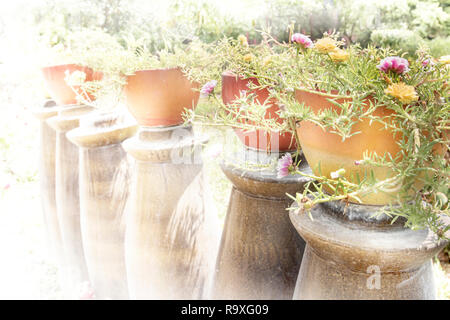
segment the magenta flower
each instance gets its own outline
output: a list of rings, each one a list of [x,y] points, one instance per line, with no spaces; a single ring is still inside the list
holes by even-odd
[[[202,97],[207,97],[212,93],[214,89],[217,84],[217,82],[216,80],[212,80],[212,81],[207,82],[202,88],[200,92]]]
[[[283,178],[289,175],[290,171],[294,169],[293,160],[290,153],[286,153],[285,155],[278,160],[277,171],[277,177],[279,178]]]
[[[90,282],[86,281],[80,284],[80,288],[79,299],[82,300],[91,300],[96,298],[96,296],[94,290],[91,285]]]
[[[393,57],[388,57],[381,60],[379,65],[377,65],[377,68],[382,71],[386,73],[390,71],[392,71],[398,74],[402,74],[408,72],[409,70],[409,64],[407,60],[403,58],[395,56]]]
[[[210,148],[210,149],[207,155],[213,159],[217,159],[222,153],[223,150],[222,145],[217,144]]]
[[[305,48],[312,48],[314,45],[311,39],[307,36],[303,34],[299,33],[296,33],[292,35],[291,40],[293,42],[301,45]]]
[[[434,66],[435,64],[435,62],[430,59],[426,59],[422,61],[422,66],[425,68],[430,67],[430,68]]]

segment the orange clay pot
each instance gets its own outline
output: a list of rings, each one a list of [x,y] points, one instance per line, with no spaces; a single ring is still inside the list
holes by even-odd
[[[399,133],[395,138],[391,129],[385,129],[383,125],[377,122],[370,123],[369,119],[365,118],[353,125],[352,130],[359,133],[343,141],[341,136],[327,131],[308,121],[303,121],[297,126],[297,131],[302,150],[310,166],[315,174],[319,176],[319,164],[320,166],[320,173],[324,176],[330,177],[330,173],[344,167],[346,172],[344,176],[349,180],[356,182],[356,174],[362,179],[372,171],[377,179],[382,180],[393,176],[391,171],[387,168],[370,166],[361,164],[357,165],[354,161],[363,159],[363,155],[366,151],[370,155],[375,152],[378,156],[382,156],[386,153],[390,153],[394,158],[401,149],[396,143],[402,138]],[[303,90],[295,90],[295,96],[298,101],[310,107],[314,113],[330,108],[339,112],[339,108],[326,99],[334,99],[340,104],[353,100],[349,97],[339,98],[332,94],[316,93]],[[392,192],[374,192],[361,197],[363,204],[382,205],[390,203],[398,193],[399,189]],[[395,112],[384,107],[378,107],[373,114],[378,117],[388,117]],[[438,154],[445,152],[445,147],[441,145],[436,145],[433,151]],[[416,182],[415,187],[420,189],[420,183]]]
[[[41,69],[46,86],[48,91],[57,104],[60,105],[77,104],[77,95],[76,90],[80,95],[82,90],[79,90],[79,86],[74,86],[75,91],[66,83],[65,79],[67,70],[71,73],[75,71],[83,71],[86,75],[86,82],[98,80],[101,80],[103,74],[100,72],[94,72],[91,68],[74,64],[66,64],[62,65],[57,65],[45,67]],[[94,100],[94,96],[89,94],[89,99]]]
[[[179,124],[183,122],[182,115],[184,109],[191,109],[195,107],[199,98],[199,92],[193,89],[198,88],[198,84],[192,82],[185,76],[180,68],[171,68],[167,69],[138,70],[135,74],[127,76],[127,83],[124,89],[127,101],[127,105],[130,112],[136,119],[139,125],[144,126],[170,126]]]
[[[243,143],[248,147],[261,150],[278,152],[294,150],[296,149],[296,144],[291,133],[266,132],[258,129],[247,133],[244,129],[235,128],[235,132]],[[263,104],[268,99],[269,93],[267,89],[257,90],[249,90],[247,84],[252,83],[258,85],[258,80],[255,78],[244,79],[237,76],[230,72],[224,72],[222,75],[222,99],[225,104],[229,104],[231,103],[241,96],[241,91],[246,91],[255,94],[258,103]],[[280,118],[277,113],[280,110],[275,101],[271,101],[271,106],[266,110],[265,119],[276,119],[280,123],[284,120]]]

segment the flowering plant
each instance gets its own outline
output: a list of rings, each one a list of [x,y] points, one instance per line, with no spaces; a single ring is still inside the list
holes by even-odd
[[[213,90],[210,82],[204,89],[209,95],[208,102],[218,106],[205,113],[192,112],[188,116],[196,120],[247,128],[296,132],[295,118],[298,127],[307,121],[339,137],[343,142],[362,133],[353,128],[363,121],[374,123],[391,132],[399,151],[395,154],[367,152],[359,159],[352,159],[353,166],[364,169],[364,176],[350,176],[344,167],[325,175],[321,173],[309,174],[298,171],[297,157],[285,155],[279,160],[277,175],[281,178],[289,174],[301,174],[311,178],[303,193],[292,196],[306,212],[318,203],[335,200],[362,203],[365,195],[376,193],[395,193],[395,198],[386,206],[380,207],[378,214],[388,214],[394,221],[400,217],[404,218],[406,225],[412,228],[428,227],[441,237],[449,239],[450,225],[444,221],[449,214],[448,162],[449,112],[448,82],[449,76],[448,57],[434,58],[425,47],[418,50],[415,56],[407,57],[398,52],[384,48],[348,46],[334,34],[326,34],[323,38],[313,42],[308,41],[308,36],[291,32],[290,43],[280,43],[265,33],[263,44],[249,47],[242,38],[237,40],[227,39],[217,45],[215,74],[204,73],[200,83],[216,80],[217,84]],[[242,107],[238,111],[232,106],[223,104],[216,96],[220,83],[220,72],[231,69],[239,76],[256,78],[257,82],[250,85],[251,89],[268,89],[270,99],[276,99],[280,107],[280,116],[287,121],[279,122],[264,118],[265,106],[249,96],[244,96],[236,102]],[[309,106],[295,97],[297,89],[324,96],[335,108],[326,108],[314,113]],[[375,174],[382,170],[390,175]],[[242,123],[243,118],[251,121]]]
[[[246,133],[262,129],[265,133],[272,132],[282,134],[295,134],[295,123],[290,119],[280,121],[279,115],[282,111],[274,111],[274,105],[281,107],[274,98],[262,99],[260,95],[266,96],[267,91],[271,97],[271,91],[277,91],[282,82],[281,79],[290,67],[291,53],[285,50],[265,34],[263,34],[263,42],[256,45],[249,45],[247,38],[241,34],[237,39],[225,38],[210,45],[212,54],[210,63],[206,64],[206,69],[191,68],[191,76],[204,86],[201,90],[204,101],[200,102],[196,110],[188,110],[184,119],[197,123],[237,128]],[[240,96],[230,102],[225,103],[219,96],[222,88],[222,73],[230,74],[236,78],[247,82],[245,87],[240,90]],[[306,37],[298,37],[294,35],[292,37],[300,47],[310,47],[310,40]]]
[[[300,52],[295,67],[285,78],[285,86],[326,95],[329,102],[335,107],[313,112],[309,106],[297,100],[295,96],[279,92],[274,95],[286,105],[285,117],[295,117],[301,127],[303,121],[308,121],[346,140],[361,133],[352,128],[366,119],[370,123],[378,123],[395,137],[399,150],[397,154],[379,154],[366,152],[362,159],[354,159],[354,166],[365,167],[365,176],[350,176],[343,167],[327,175],[306,175],[313,179],[302,194],[293,197],[303,210],[308,210],[318,203],[335,200],[358,202],[367,194],[376,193],[397,192],[397,197],[379,211],[396,219],[402,216],[411,228],[428,227],[441,237],[449,239],[450,224],[445,222],[449,215],[448,161],[449,139],[449,92],[448,88],[449,70],[445,58],[436,59],[431,56],[426,48],[421,48],[414,57],[407,59],[390,50],[371,47],[363,49],[355,45],[342,50],[336,39],[328,35],[315,43],[315,50]],[[389,170],[390,176],[382,176],[373,173],[381,168]],[[332,56],[345,49],[345,59]],[[305,175],[295,170],[297,164],[293,163],[288,171]],[[380,109],[388,110],[380,115]]]

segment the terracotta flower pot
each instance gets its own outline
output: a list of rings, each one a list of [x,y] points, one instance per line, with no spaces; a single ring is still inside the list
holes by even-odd
[[[235,132],[243,143],[248,147],[261,150],[280,151],[288,151],[296,149],[296,144],[291,133],[266,132],[266,131],[258,129],[247,133],[244,129],[235,128]],[[248,84],[252,83],[258,85],[258,80],[255,78],[244,79],[239,77],[230,72],[224,72],[222,75],[222,99],[225,104],[233,103],[235,100],[241,96],[241,91],[246,91],[255,94],[258,103],[263,104],[269,98],[269,93],[267,89],[257,90],[249,90]],[[280,124],[283,120],[279,118],[277,112],[280,110],[275,101],[271,101],[271,106],[266,110],[265,119],[276,119]]]
[[[191,109],[195,107],[199,98],[199,91],[193,90],[199,86],[189,81],[180,68],[171,68],[167,69],[138,70],[135,74],[127,76],[127,84],[124,89],[129,110],[136,119],[139,125],[144,126],[170,126],[179,124],[183,122],[182,115],[184,109]]]
[[[61,65],[57,65],[45,67],[41,69],[46,86],[48,91],[57,104],[60,105],[77,104],[77,93],[65,82],[66,71],[72,72],[77,71],[83,71],[86,75],[86,82],[90,81],[99,80],[102,78],[103,74],[100,72],[94,72],[91,68],[74,64],[65,64]],[[73,88],[81,95],[81,89],[80,91],[77,85]],[[88,94],[89,98],[93,101],[94,97],[92,95]]]
[[[321,174],[330,177],[330,173],[342,168],[346,171],[344,176],[351,181],[356,181],[356,175],[363,179],[366,174],[370,174],[372,170],[377,179],[382,180],[392,176],[392,172],[387,168],[356,164],[355,161],[363,159],[364,152],[371,154],[375,152],[378,156],[383,156],[386,152],[395,157],[401,149],[397,144],[401,137],[399,133],[395,138],[391,129],[385,129],[383,125],[377,122],[370,123],[369,119],[365,118],[353,125],[352,130],[359,133],[343,141],[340,135],[326,131],[309,121],[302,121],[297,128],[298,135],[303,152],[310,166],[315,174],[319,175],[319,164]],[[339,108],[326,99],[335,99],[339,104],[351,100],[351,98],[337,98],[331,94],[317,93],[304,90],[296,90],[295,95],[298,101],[310,107],[314,113],[331,108],[339,112]],[[366,195],[360,198],[365,204],[382,205],[389,203],[399,192],[379,192]],[[394,112],[384,107],[378,107],[373,114],[378,117],[390,117]],[[440,153],[439,147],[434,150]]]

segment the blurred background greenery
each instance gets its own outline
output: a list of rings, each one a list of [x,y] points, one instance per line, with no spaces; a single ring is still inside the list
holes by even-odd
[[[325,31],[337,30],[348,42],[366,45],[371,41],[380,46],[387,45],[413,53],[420,43],[428,44],[436,56],[446,54],[450,43],[449,33],[450,27],[450,0],[324,0],[320,1],[300,0],[252,0],[230,1],[184,0],[154,1],[130,0],[68,0],[62,1],[48,0],[46,1],[33,1],[32,7],[23,12],[25,25],[34,31],[36,38],[41,44],[53,45],[64,44],[69,33],[83,29],[100,29],[120,39],[132,35],[137,38],[144,36],[148,37],[148,45],[156,49],[169,45],[171,40],[186,40],[196,37],[206,42],[211,42],[223,36],[235,37],[240,34],[246,34],[251,42],[260,40],[258,35],[254,30],[268,30],[278,39],[287,40],[286,28],[290,23],[295,22],[297,30],[309,35],[314,39],[321,37]]]

